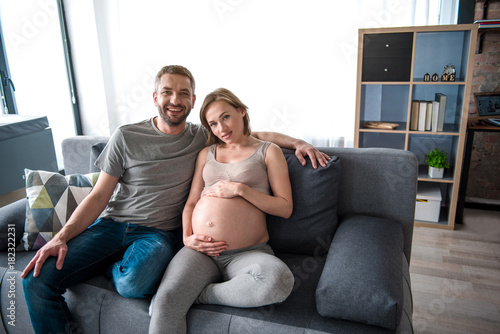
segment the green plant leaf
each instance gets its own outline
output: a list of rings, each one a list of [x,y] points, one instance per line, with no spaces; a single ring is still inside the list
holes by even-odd
[[[425,160],[428,164],[429,166],[441,169],[442,168],[449,168],[449,164],[447,161],[447,154],[444,150],[440,150],[439,151],[437,147],[436,148],[425,155]]]

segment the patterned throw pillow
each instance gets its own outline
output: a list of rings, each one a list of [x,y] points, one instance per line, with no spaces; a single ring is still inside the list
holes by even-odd
[[[26,214],[25,229],[21,246],[26,250],[35,250],[40,248],[49,241],[63,226],[76,208],[90,192],[98,179],[99,173],[91,173],[83,175],[79,174],[75,174],[66,176],[54,172],[40,171],[36,171],[25,169],[27,203]]]

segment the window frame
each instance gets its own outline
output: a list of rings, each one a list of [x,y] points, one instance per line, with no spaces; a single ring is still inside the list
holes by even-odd
[[[12,80],[10,77],[10,70],[9,68],[7,54],[4,42],[4,37],[2,28],[1,19],[0,20],[0,94],[1,102],[2,114],[17,114],[17,104],[15,98],[15,88]]]

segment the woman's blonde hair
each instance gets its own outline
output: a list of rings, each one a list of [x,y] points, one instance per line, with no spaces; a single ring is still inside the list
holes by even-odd
[[[208,145],[223,143],[218,137],[213,134],[206,118],[206,113],[211,103],[218,101],[224,101],[229,104],[236,109],[241,109],[245,110],[245,116],[243,117],[244,127],[244,135],[250,135],[251,133],[250,122],[248,112],[248,107],[233,93],[227,89],[223,88],[218,88],[206,96],[200,110],[200,119],[203,126],[207,129],[208,133]]]

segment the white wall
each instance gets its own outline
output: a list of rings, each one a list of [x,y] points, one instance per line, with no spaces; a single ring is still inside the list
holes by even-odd
[[[218,87],[226,87],[238,95],[250,108],[252,129],[277,131],[308,140],[319,145],[352,146],[354,127],[358,28],[374,27],[418,25],[421,16],[431,12],[433,0],[400,0],[343,2],[327,0],[196,0],[186,1],[140,0],[81,0],[65,2],[71,19],[70,26],[80,96],[82,112],[85,116],[84,131],[89,134],[112,132],[117,126],[154,116],[157,112],[152,102],[154,74],[166,64],[182,64],[192,71],[196,79],[198,100],[189,121],[199,123],[199,108],[206,94]],[[420,17],[414,17],[415,8],[419,9]],[[88,38],[82,38],[83,34],[92,35]]]

